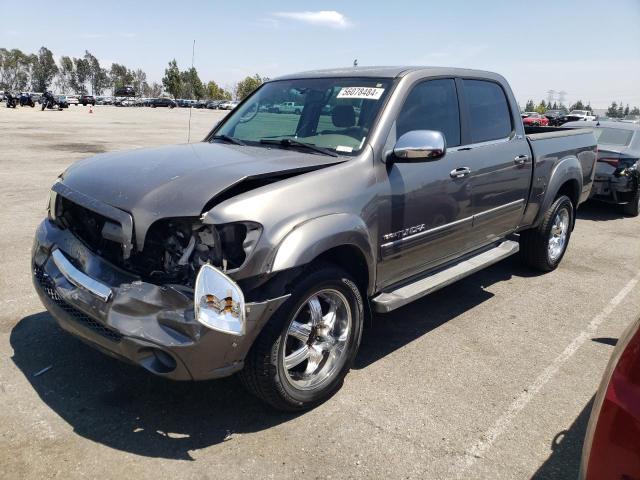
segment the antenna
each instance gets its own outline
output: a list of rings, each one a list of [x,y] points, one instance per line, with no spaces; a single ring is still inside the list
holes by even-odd
[[[195,49],[195,38],[193,41],[192,51],[192,55],[191,74],[192,92],[193,90],[193,75],[192,77],[194,65]],[[191,117],[193,106],[191,105],[189,109],[188,131],[188,135],[187,142],[188,144],[190,141]]]

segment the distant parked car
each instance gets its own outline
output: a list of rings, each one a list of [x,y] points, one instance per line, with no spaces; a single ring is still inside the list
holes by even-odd
[[[640,413],[638,409],[640,402],[640,318],[631,324],[618,339],[594,400],[583,446],[579,480],[628,480],[640,478],[640,443],[637,436],[640,431]]]
[[[114,93],[114,96],[121,97],[131,97],[136,95],[135,89],[131,86],[125,86],[123,87],[117,88]]]
[[[526,112],[521,112],[521,116],[523,119],[528,117],[533,114],[537,114],[537,112],[525,111]]]
[[[523,118],[523,122],[524,126],[549,126],[549,120],[543,115],[536,112],[532,112],[527,116]]]
[[[567,114],[558,117],[557,121],[558,125],[562,125],[568,122],[581,121],[592,121],[596,120],[596,116],[591,112],[587,110],[573,110]]]
[[[557,124],[558,119],[567,113],[566,110],[554,109],[556,110],[547,110],[544,115],[548,120],[550,126],[558,126],[558,122]]]
[[[92,95],[81,95],[79,98],[79,103],[83,105],[84,106],[90,105],[95,106],[96,104],[96,98]]]
[[[225,102],[224,100],[212,100],[207,103],[206,106],[207,109],[218,109],[221,104]]]
[[[639,124],[640,122],[640,116],[638,115],[627,115],[620,121],[626,123],[630,123]]]
[[[218,106],[218,109],[223,110],[232,110],[241,102],[237,101],[225,101]]]
[[[156,98],[150,100],[149,104],[152,108],[161,107],[175,108],[177,105],[176,101],[173,100],[168,98]]]
[[[290,113],[299,114],[302,112],[303,106],[299,105],[294,102],[283,102],[272,107],[272,113]]]
[[[77,106],[79,104],[79,100],[78,96],[72,95],[67,95],[66,97],[68,105],[72,105],[72,104]]]
[[[69,108],[68,96],[64,95],[57,95],[56,99],[59,109],[65,108]]]
[[[640,214],[640,125],[631,123],[597,121],[599,122],[589,122],[577,121],[567,123],[563,127],[576,128],[588,128],[592,130],[597,140],[598,148],[598,154],[595,177],[591,193],[592,198],[606,202],[620,205],[625,214],[635,217]]]
[[[96,104],[99,105],[112,105],[113,103],[113,98],[109,96],[97,96],[96,99]]]
[[[204,100],[199,100],[194,105],[193,104],[194,108],[201,109],[206,108],[207,102]]]
[[[188,108],[195,107],[197,102],[196,100],[188,99],[178,99],[180,100],[176,100],[177,105],[180,107]]]

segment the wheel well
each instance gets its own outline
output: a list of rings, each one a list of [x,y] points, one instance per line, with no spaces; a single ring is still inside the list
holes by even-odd
[[[556,195],[556,199],[563,195],[568,196],[571,200],[574,208],[572,230],[575,226],[577,209],[580,196],[580,187],[578,182],[574,179],[565,182],[558,191]]]
[[[345,270],[352,275],[364,296],[367,293],[369,281],[369,272],[367,262],[365,257],[361,250],[355,246],[351,245],[344,245],[332,248],[324,252],[314,259],[313,262],[329,262],[337,265]]]
[[[556,196],[556,199],[563,195],[568,196],[571,200],[575,209],[573,210],[577,209],[579,200],[580,192],[580,187],[578,181],[574,179],[565,182],[560,188]]]

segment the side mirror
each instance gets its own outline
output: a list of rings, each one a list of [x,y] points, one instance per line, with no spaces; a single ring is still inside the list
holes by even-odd
[[[401,163],[408,162],[416,162],[434,160],[438,159],[444,156],[446,152],[446,144],[444,136],[441,132],[432,130],[415,130],[403,134],[397,141],[393,150],[394,161]]]

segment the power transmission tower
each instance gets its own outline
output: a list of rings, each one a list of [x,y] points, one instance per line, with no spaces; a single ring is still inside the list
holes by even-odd
[[[567,92],[563,90],[563,91],[558,92],[558,100],[561,105],[564,105],[565,97],[566,99]]]
[[[554,100],[555,94],[556,94],[555,90],[548,90],[547,93],[547,100],[548,104],[552,104]]]

